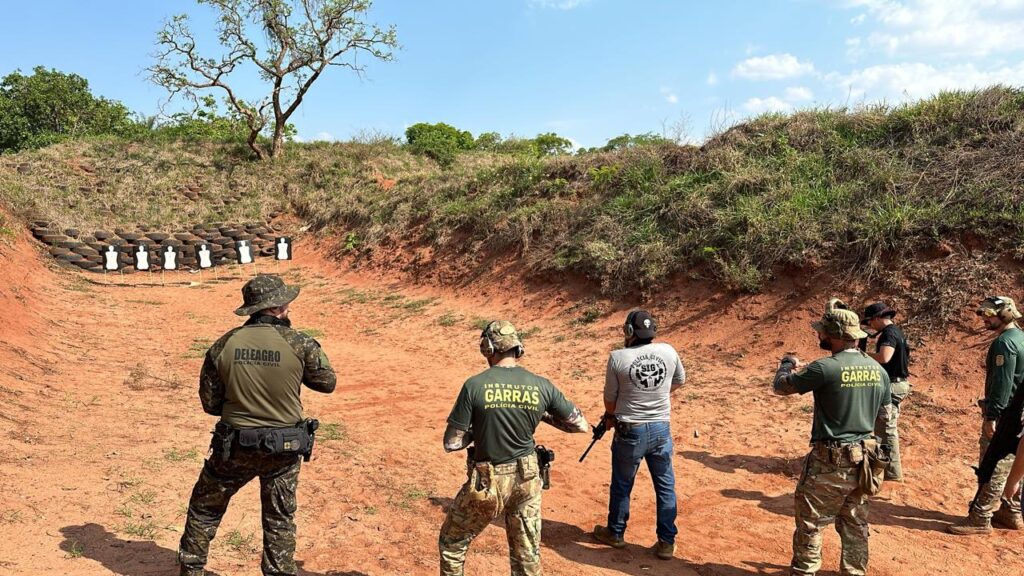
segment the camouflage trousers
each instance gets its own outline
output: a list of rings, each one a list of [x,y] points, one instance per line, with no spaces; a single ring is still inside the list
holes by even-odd
[[[258,476],[260,483],[263,541],[262,573],[266,576],[294,576],[298,572],[294,561],[296,493],[301,461],[298,456],[291,454],[271,455],[255,450],[238,448],[237,444],[226,462],[213,458],[206,460],[190,499],[186,521],[178,552],[178,558],[182,576],[203,576],[209,548],[232,496],[250,481]]]
[[[802,475],[795,492],[795,513],[796,527],[793,538],[792,576],[807,576],[815,574],[821,568],[822,529],[834,521],[842,546],[840,564],[840,576],[864,576],[867,570],[868,558],[868,498],[860,491],[858,479],[859,466],[846,462],[834,464],[811,453],[806,457]]]
[[[911,384],[905,380],[892,383],[892,405],[885,406],[879,413],[875,426],[875,434],[881,443],[890,446],[890,456],[891,460],[885,472],[885,480],[901,480],[903,476],[899,432],[898,428],[901,405],[910,394]]]
[[[468,479],[449,508],[439,536],[440,572],[441,576],[463,576],[465,558],[470,544],[494,518],[503,517],[507,535],[512,576],[537,576],[542,574],[540,561],[542,484],[535,454],[531,454],[517,461],[493,466],[488,463],[478,463],[468,469]]]
[[[986,484],[980,486],[973,502],[971,513],[981,519],[991,519],[994,513],[1001,503],[1001,498],[1009,473],[1016,456],[1012,454],[999,461],[994,470],[990,481]],[[979,464],[983,458],[989,444],[989,440],[982,431],[979,441]],[[1019,513],[1021,509],[1021,490],[1018,486],[1014,499],[1010,502],[1011,508]]]

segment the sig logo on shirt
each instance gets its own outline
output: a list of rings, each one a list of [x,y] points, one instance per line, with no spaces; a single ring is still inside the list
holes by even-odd
[[[279,366],[281,361],[281,352],[272,350],[241,348],[236,348],[234,352],[234,363],[239,364],[265,366]]]
[[[540,387],[535,385],[508,384],[502,383],[487,383],[484,387],[484,409],[514,408],[532,410],[538,410],[540,405]]]
[[[657,389],[660,385],[664,383],[667,372],[667,367],[665,362],[661,357],[651,354],[643,354],[635,359],[629,367],[629,376],[632,383],[636,388],[645,391],[651,391]]]
[[[845,366],[841,368],[841,388],[853,388],[882,386],[881,373],[881,368],[858,366]]]

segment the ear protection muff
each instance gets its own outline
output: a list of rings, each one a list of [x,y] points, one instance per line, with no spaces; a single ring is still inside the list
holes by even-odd
[[[491,332],[494,322],[490,322],[484,329],[481,334],[479,346],[481,354],[489,358],[495,354],[496,348],[492,339],[491,338]]]
[[[989,302],[993,305],[993,308],[986,307],[979,309],[979,315],[987,317],[998,317],[1002,322],[1007,323],[1016,319],[1005,300],[997,296],[986,297],[984,301]]]
[[[633,311],[629,313],[623,326],[623,332],[626,338],[628,339],[633,337],[635,333],[635,329],[633,325],[633,320],[637,312],[638,311]]]

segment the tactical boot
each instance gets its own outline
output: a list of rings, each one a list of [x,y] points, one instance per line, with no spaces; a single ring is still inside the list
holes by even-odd
[[[1010,530],[1020,530],[1024,529],[1024,521],[1019,510],[1015,509],[1010,502],[1003,498],[1000,507],[991,520],[991,525]]]
[[[970,513],[966,518],[955,524],[947,526],[947,532],[956,535],[964,535],[987,534],[992,532],[991,522],[987,519],[981,518],[974,510],[972,505]]]
[[[674,544],[659,540],[654,549],[655,554],[659,559],[666,560],[671,560],[674,556]]]
[[[625,542],[621,537],[617,537],[606,527],[598,524],[594,529],[593,534],[596,540],[617,549],[625,548],[626,544]]]

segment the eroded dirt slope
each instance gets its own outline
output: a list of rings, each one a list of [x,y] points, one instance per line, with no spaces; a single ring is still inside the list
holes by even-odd
[[[193,287],[194,275],[143,276],[99,278],[43,267],[30,244],[21,238],[0,248],[0,303],[6,312],[0,354],[0,421],[5,449],[0,458],[0,572],[12,574],[171,575],[188,495],[206,450],[213,419],[202,413],[195,390],[202,354],[209,342],[239,321],[232,313],[245,275],[228,269]],[[599,414],[606,353],[620,343],[618,328],[627,303],[593,323],[579,323],[578,294],[547,288],[525,291],[504,274],[455,292],[360,275],[337,267],[307,245],[299,245],[300,258],[281,270],[304,289],[292,312],[296,326],[316,331],[340,375],[335,395],[304,394],[307,411],[324,422],[315,460],[304,467],[300,483],[298,558],[306,575],[436,574],[436,537],[445,509],[464,478],[462,455],[444,455],[440,442],[447,413],[464,379],[484,367],[476,350],[479,320],[507,316],[528,334],[525,366],[552,379],[593,418]],[[581,464],[575,462],[590,438],[541,427],[537,439],[557,451],[551,490],[544,496],[544,566],[549,575],[729,575],[780,574],[789,560],[793,487],[810,425],[809,398],[776,398],[768,392],[768,377],[779,354],[792,349],[811,359],[818,354],[807,322],[819,313],[823,296],[806,287],[785,285],[762,296],[732,297],[686,285],[652,306],[664,326],[662,338],[680,348],[690,379],[674,400],[673,423],[680,509],[677,561],[659,562],[645,549],[654,542],[653,494],[646,469],[639,472],[626,550],[614,551],[594,545],[587,533],[606,515],[610,436]],[[978,418],[971,404],[980,391],[987,334],[954,332],[933,336],[915,358],[915,394],[904,410],[906,484],[890,484],[872,506],[872,573],[879,576],[971,575],[1002,562],[1000,574],[1024,573],[1020,535],[1000,531],[988,538],[954,538],[941,531],[963,511],[975,490],[969,463],[976,457]],[[223,576],[258,573],[260,537],[257,490],[253,484],[237,495],[215,541],[210,569]],[[467,570],[474,574],[508,573],[504,531],[491,526],[472,546]],[[826,537],[825,574],[837,574],[838,542],[831,531]]]

